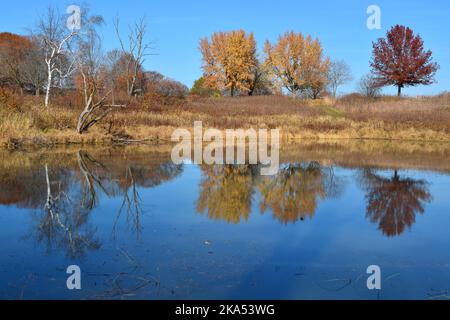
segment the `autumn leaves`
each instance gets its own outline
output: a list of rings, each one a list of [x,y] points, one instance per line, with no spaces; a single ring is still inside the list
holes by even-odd
[[[439,67],[437,63],[432,62],[432,52],[424,49],[423,41],[419,35],[415,35],[412,29],[401,25],[397,25],[388,30],[386,39],[382,38],[373,44],[373,59],[371,62],[376,84],[380,87],[388,85],[392,85],[398,87],[398,96],[401,96],[401,91],[405,86],[428,85],[434,83],[434,76]]]
[[[336,96],[337,85],[347,82],[351,77],[348,69],[345,64],[341,66],[332,62],[325,56],[320,41],[309,36],[305,36],[301,33],[287,32],[279,37],[274,44],[267,40],[264,47],[264,59],[260,62],[257,57],[256,44],[253,33],[247,34],[242,30],[235,31],[214,33],[209,41],[206,37],[200,41],[200,49],[203,56],[203,80],[206,87],[233,96],[237,94],[253,95],[257,90],[263,94],[287,93],[295,97],[303,97],[311,99],[317,99],[323,95],[327,86],[331,88],[332,96]],[[410,28],[400,25],[396,25],[387,32],[386,38],[381,38],[374,42],[371,63],[371,74],[361,80],[361,85],[365,88],[370,81],[369,92],[378,91],[381,87],[393,85],[397,87],[399,97],[402,89],[407,86],[426,85],[434,83],[434,76],[439,67],[432,59],[432,52],[424,49],[423,41],[419,35],[415,35]],[[363,90],[365,95],[367,90]]]
[[[248,35],[242,30],[236,31],[214,33],[211,37],[211,41],[206,38],[200,40],[200,47],[203,57],[203,67],[205,83],[208,86],[219,90],[224,89],[229,90],[231,96],[235,95],[237,91],[244,92],[250,92],[255,80],[255,73],[258,66],[258,61],[256,55],[256,42],[252,32]]]
[[[265,64],[274,78],[274,82],[280,86],[286,88],[294,97],[300,93],[306,91],[310,93],[311,98],[317,98],[325,87],[327,80],[327,75],[330,64],[329,58],[324,58],[322,48],[318,39],[312,39],[310,35],[306,36],[300,33],[288,32],[278,38],[278,42],[273,45],[267,40],[264,49],[266,56]]]
[[[243,30],[235,31],[214,33],[210,39],[204,37],[200,42],[200,48],[203,58],[202,68],[206,86],[222,91],[226,91],[229,95],[244,94],[252,95],[256,88],[267,87],[264,89],[274,92],[280,92],[285,89],[294,96],[307,93],[313,98],[319,97],[326,85],[330,60],[323,55],[323,51],[319,40],[299,33],[288,32],[279,37],[277,43],[266,41],[264,49],[265,56],[263,63],[257,59],[256,44],[253,33],[246,34]]]

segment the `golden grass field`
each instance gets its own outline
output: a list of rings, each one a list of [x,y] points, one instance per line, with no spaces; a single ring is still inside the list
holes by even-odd
[[[53,105],[47,108],[43,107],[37,97],[28,97],[0,99],[0,142],[2,146],[16,147],[22,145],[87,144],[107,144],[117,141],[168,141],[175,128],[186,128],[192,130],[194,121],[203,121],[203,128],[235,129],[240,128],[255,128],[280,129],[282,141],[297,141],[301,139],[374,139],[412,141],[431,141],[450,142],[450,93],[432,97],[401,98],[385,97],[369,100],[357,95],[350,95],[334,101],[325,99],[305,101],[283,96],[262,96],[248,97],[190,98],[174,103],[148,103],[144,100],[133,101],[126,109],[113,112],[100,123],[90,129],[88,133],[80,135],[75,132],[76,123],[80,110],[70,98],[60,97],[54,100]]]

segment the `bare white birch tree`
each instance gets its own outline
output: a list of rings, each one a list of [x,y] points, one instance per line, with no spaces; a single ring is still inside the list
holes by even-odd
[[[47,107],[49,104],[51,89],[55,81],[55,77],[57,76],[60,82],[74,73],[75,61],[68,59],[68,49],[79,31],[74,28],[72,29],[67,28],[63,16],[56,11],[56,9],[49,7],[47,11],[47,14],[40,19],[37,24],[37,33],[42,42],[44,52],[47,74],[45,98],[45,106]]]

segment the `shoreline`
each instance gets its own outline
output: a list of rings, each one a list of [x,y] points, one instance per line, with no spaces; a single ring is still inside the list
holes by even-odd
[[[46,148],[54,146],[110,146],[134,144],[152,145],[173,144],[177,142],[171,140],[171,134],[167,134],[168,127],[150,127],[148,131],[159,132],[161,134],[147,135],[132,135],[128,138],[122,137],[116,137],[105,134],[103,135],[95,132],[79,135],[71,131],[52,132],[51,134],[44,134],[18,138],[10,137],[0,139],[0,148],[5,149],[15,149],[31,147]],[[364,141],[368,142],[375,141],[397,143],[405,143],[450,144],[450,134],[440,133],[427,130],[420,131],[414,130],[414,134],[410,137],[404,137],[406,132],[402,132],[398,135],[403,137],[395,137],[395,134],[384,131],[385,134],[392,134],[394,137],[370,135],[364,136],[359,135],[319,132],[310,131],[302,133],[283,132],[282,128],[280,131],[280,143],[296,144],[300,144],[304,142],[327,142],[340,141],[345,142],[360,141]],[[193,130],[189,128],[183,128],[189,130],[193,135]],[[204,130],[213,129],[205,126]],[[226,129],[219,129],[224,134]],[[424,136],[424,138],[416,138],[419,136]],[[179,128],[171,128],[175,130]]]
[[[437,171],[450,174],[450,164],[441,160],[450,158],[450,143],[408,142],[372,140],[323,140],[318,141],[308,140],[281,145],[280,153],[280,163],[317,161],[324,164],[350,168],[355,166],[371,168],[388,169],[416,169]],[[13,170],[19,170],[35,163],[57,165],[62,162],[69,161],[76,162],[76,153],[81,152],[86,152],[99,161],[116,156],[120,159],[128,159],[137,158],[148,164],[159,158],[169,162],[172,149],[172,144],[146,144],[112,145],[107,144],[99,145],[55,145],[44,147],[30,146],[14,150],[0,149],[0,156],[3,160],[0,169]]]

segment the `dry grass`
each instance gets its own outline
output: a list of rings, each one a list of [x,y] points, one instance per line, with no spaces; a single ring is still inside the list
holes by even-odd
[[[161,140],[168,140],[174,129],[182,127],[192,129],[194,121],[203,121],[203,128],[212,127],[221,129],[236,128],[280,128],[283,139],[289,140],[306,139],[379,139],[429,141],[450,141],[450,94],[443,94],[435,97],[405,98],[382,97],[375,100],[368,100],[356,95],[344,97],[333,103],[324,100],[310,101],[295,100],[289,97],[275,96],[242,97],[234,98],[209,98],[178,100],[174,102],[149,103],[148,98],[134,100],[127,109],[112,113],[100,124],[92,128],[88,134],[80,135],[75,133],[76,121],[80,112],[76,97],[58,97],[50,108],[43,108],[36,97],[8,97],[0,102],[0,145],[33,144],[110,143],[114,138],[133,139],[157,138]],[[64,106],[62,101],[68,101]]]
[[[376,121],[382,121],[384,125],[404,128],[408,127],[418,130],[427,130],[442,131],[446,133],[450,133],[450,94],[443,94],[433,97],[402,98],[392,97],[384,97],[374,100],[367,100],[362,98],[354,97],[350,99],[344,98],[337,102],[337,108],[343,111],[346,117],[355,121],[361,121],[365,122]]]

